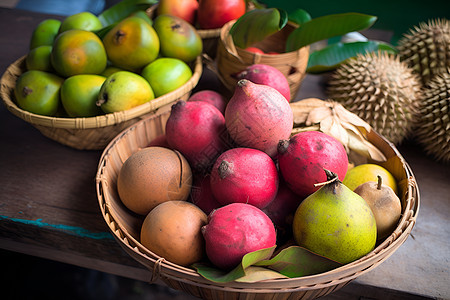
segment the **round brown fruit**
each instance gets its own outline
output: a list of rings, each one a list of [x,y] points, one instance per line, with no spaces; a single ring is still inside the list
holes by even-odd
[[[190,202],[180,201],[169,201],[161,204],[156,207],[148,214],[143,223],[140,236],[141,242],[146,248],[158,255],[174,263],[184,266],[188,266],[201,260],[204,256],[204,240],[201,231],[202,226],[207,225],[207,215],[199,208]]]
[[[184,157],[177,151],[161,147],[146,147],[131,155],[124,163],[120,169],[117,181],[117,187],[120,199],[127,208],[136,213],[142,215],[146,215],[159,204],[167,201],[176,200],[185,201],[189,196],[192,183],[192,175],[190,166]]]

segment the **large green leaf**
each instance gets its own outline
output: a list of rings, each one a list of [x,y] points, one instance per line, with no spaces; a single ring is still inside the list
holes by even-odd
[[[100,13],[98,17],[104,27],[114,24],[118,22],[132,13],[139,10],[145,10],[154,4],[158,3],[158,0],[124,0],[114,5]]]
[[[286,44],[286,51],[291,52],[318,41],[345,34],[350,32],[363,30],[372,26],[377,19],[377,17],[358,13],[344,13],[342,14],[336,14],[328,15],[316,18],[302,24],[289,35]]]
[[[385,51],[392,53],[396,53],[397,51],[392,45],[378,41],[369,41],[365,42],[338,43],[332,44],[320,50],[311,53],[309,57],[308,64],[306,72],[315,74],[330,71],[335,69],[350,58],[354,57],[358,54],[363,54],[368,52]]]
[[[291,11],[288,13],[288,17],[289,21],[293,22],[299,25],[300,25],[311,20],[311,18],[310,14],[306,11],[302,9],[297,9],[293,11]]]
[[[248,276],[250,281],[254,281],[255,276],[253,269],[246,273],[246,271],[249,267],[262,260],[266,260],[270,258],[275,250],[276,246],[259,250],[246,254],[243,258],[241,263],[234,269],[228,272],[221,270],[206,263],[197,263],[193,265],[193,266],[201,276],[212,281],[220,283],[224,283],[234,281],[240,279],[242,281],[245,276]],[[265,279],[277,277],[277,278],[282,277],[282,275],[271,272],[267,272],[265,276],[269,276],[270,277]],[[259,280],[264,276],[258,276]]]
[[[262,9],[254,9],[249,11],[239,18],[235,22],[230,30],[230,35],[232,36],[234,44],[238,47],[242,48],[246,48],[257,42],[261,41],[266,37],[281,30],[286,24],[288,19],[286,11],[275,8],[266,8]]]
[[[296,246],[291,246],[284,249],[270,260],[265,260],[255,263],[255,266],[264,266],[276,271],[290,278],[312,275],[332,270],[342,265],[337,262],[316,254],[302,247]]]

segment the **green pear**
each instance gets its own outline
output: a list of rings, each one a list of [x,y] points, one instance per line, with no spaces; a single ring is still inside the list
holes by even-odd
[[[154,99],[154,93],[149,83],[141,76],[132,72],[126,71],[119,71],[109,76],[102,85],[96,105],[101,107],[104,112],[107,113],[122,111],[130,109]]]
[[[30,40],[30,44],[29,48],[30,50],[40,46],[47,45],[52,45],[58,33],[59,29],[61,25],[61,21],[54,19],[45,19],[37,25],[33,32]]]
[[[48,116],[54,116],[58,110],[60,102],[60,88],[63,83],[64,79],[54,74],[37,70],[31,70],[21,74],[15,84],[14,95],[18,105],[22,109],[36,114]]]
[[[99,115],[103,113],[100,107],[96,106],[96,102],[102,85],[106,79],[106,77],[90,74],[81,74],[79,75],[75,75],[70,77],[65,80],[61,87],[60,95],[62,104],[68,116],[73,117],[91,117]]]
[[[293,223],[293,232],[294,238],[297,244],[315,253],[344,264],[354,261],[369,253],[374,248],[377,237],[377,232],[376,221],[370,207],[362,197],[352,191],[340,182],[336,174],[325,169],[328,181],[318,190],[303,200],[295,212]]]
[[[30,50],[25,60],[27,70],[38,70],[42,71],[53,72],[54,70],[53,65],[52,67],[50,56],[51,56],[52,46],[48,45],[43,45]]]
[[[87,12],[83,12],[71,15],[65,18],[61,24],[59,31],[59,33],[69,30],[74,29],[79,29],[89,31],[95,31],[103,28],[103,26],[101,22],[98,17],[91,13],[86,11]]]

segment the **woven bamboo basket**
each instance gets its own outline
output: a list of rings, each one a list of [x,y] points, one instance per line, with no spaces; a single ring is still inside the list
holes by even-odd
[[[387,159],[383,166],[393,173],[399,184],[399,194],[402,204],[402,215],[398,225],[391,235],[377,244],[374,250],[365,256],[353,262],[327,272],[298,278],[270,280],[252,283],[244,283],[234,282],[223,284],[214,283],[200,276],[195,270],[174,264],[148,250],[139,242],[140,228],[144,218],[131,213],[121,202],[116,190],[116,183],[118,174],[123,163],[130,155],[147,145],[152,139],[165,132],[165,124],[171,112],[166,111],[148,117],[134,124],[114,139],[105,149],[100,159],[96,179],[97,195],[101,212],[106,223],[116,240],[130,256],[150,270],[152,274],[151,282],[160,279],[170,287],[204,299],[306,299],[314,299],[331,293],[343,287],[357,277],[373,269],[393,254],[406,240],[415,224],[419,208],[419,191],[412,171],[396,148],[383,137],[374,132],[369,135],[369,140],[379,149],[383,152]]]
[[[36,114],[20,109],[16,104],[14,98],[14,89],[17,78],[26,71],[25,62],[26,56],[23,56],[8,67],[1,79],[1,97],[8,110],[18,117],[33,125],[36,128],[45,136],[62,144],[81,150],[101,150],[119,133],[140,119],[147,114],[152,114],[179,99],[187,99],[192,89],[197,85],[203,70],[202,60],[200,55],[192,65],[193,73],[192,77],[181,87],[173,91],[134,108],[124,111],[106,114],[93,117],[80,118],[60,117],[49,117]]]
[[[237,82],[235,74],[243,70],[248,66],[254,64],[264,64],[272,66],[281,71],[287,79],[289,84],[292,98],[294,98],[306,74],[306,69],[309,56],[309,46],[303,47],[296,51],[288,52],[284,52],[284,49],[288,35],[296,28],[295,24],[289,23],[280,31],[265,38],[264,40],[254,44],[253,46],[257,47],[265,52],[274,51],[280,53],[276,55],[253,53],[235,46],[229,32],[235,21],[231,21],[222,27],[215,61],[216,72],[226,88],[233,91]]]

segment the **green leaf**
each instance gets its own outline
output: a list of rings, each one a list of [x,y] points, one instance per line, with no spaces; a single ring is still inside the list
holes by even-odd
[[[154,4],[158,3],[158,0],[124,0],[114,5],[100,13],[98,17],[105,28],[106,27],[113,24],[118,22],[132,13],[139,10],[145,10]]]
[[[311,20],[311,18],[310,14],[306,11],[302,9],[297,9],[288,13],[288,17],[289,21],[293,22],[299,25],[300,25]]]
[[[313,43],[336,36],[343,35],[350,32],[363,30],[372,26],[377,19],[377,17],[358,13],[345,13],[341,14],[335,14],[319,17],[302,24],[289,35],[286,44],[286,51],[289,52],[297,50]]]
[[[291,278],[312,275],[332,270],[343,265],[339,263],[314,253],[302,247],[296,246],[291,246],[284,249],[274,257],[272,259],[260,261],[255,264],[255,266],[265,266],[286,276]]]
[[[259,250],[246,254],[243,258],[241,263],[237,267],[232,270],[228,272],[221,270],[206,263],[197,263],[192,266],[196,269],[199,274],[205,278],[214,282],[220,283],[224,283],[234,281],[247,275],[250,277],[245,280],[254,280],[256,275],[251,275],[246,273],[246,269],[259,261],[267,259],[271,257],[276,247],[277,246],[272,247]],[[274,274],[271,272],[265,275],[273,278]],[[252,270],[248,272],[252,272]]]
[[[267,8],[263,9],[254,9],[249,11],[239,18],[235,22],[230,30],[230,33],[236,46],[244,49],[252,45],[257,42],[261,41],[266,37],[281,30],[286,24],[288,19],[287,16],[287,12],[283,10],[275,8]]]
[[[306,72],[313,74],[316,74],[333,70],[346,61],[351,58],[357,56],[357,54],[363,54],[368,52],[385,51],[395,54],[397,51],[394,47],[386,43],[375,41],[368,41],[366,42],[336,43],[328,46],[320,50],[311,53],[309,57],[308,64]]]
[[[271,270],[267,268],[253,266],[249,266],[249,267],[245,269],[245,274],[244,276],[237,279],[234,281],[241,282],[245,282],[250,283],[271,279],[273,279],[288,278],[288,277],[276,271]]]

